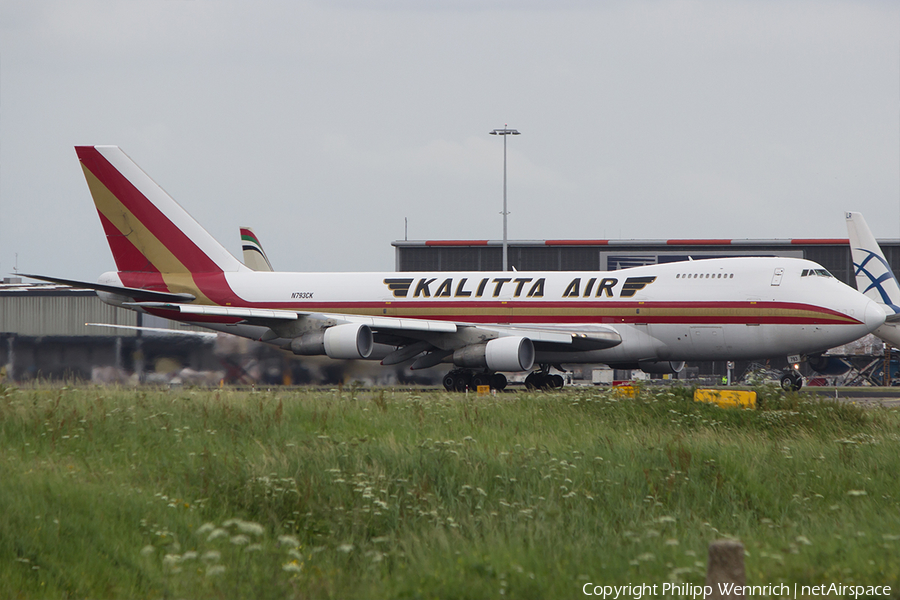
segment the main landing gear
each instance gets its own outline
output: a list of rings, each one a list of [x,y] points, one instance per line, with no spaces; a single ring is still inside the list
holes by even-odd
[[[549,368],[545,370],[543,368],[539,371],[535,371],[526,376],[525,385],[528,390],[542,390],[559,389],[564,386],[564,379],[561,375],[549,373]]]
[[[503,391],[507,386],[507,379],[502,373],[476,372],[462,367],[451,371],[444,376],[442,383],[447,391],[463,392],[468,389],[475,390],[480,386],[488,385],[493,390]],[[540,369],[529,374],[524,381],[527,390],[548,390],[559,389],[564,386],[565,380],[561,375],[549,373],[550,365],[541,365]]]
[[[454,391],[463,392],[467,389],[475,390],[480,386],[488,385],[493,390],[501,391],[507,387],[507,378],[501,373],[477,372],[467,369],[454,369],[445,375],[443,379],[443,385],[447,391]]]

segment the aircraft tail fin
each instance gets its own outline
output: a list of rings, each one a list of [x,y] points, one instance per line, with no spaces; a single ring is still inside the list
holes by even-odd
[[[272,266],[265,252],[262,247],[258,237],[250,227],[241,227],[240,232],[243,255],[243,261],[246,266],[255,271],[273,271]]]
[[[884,255],[861,213],[847,211],[846,216],[851,252],[851,256],[858,290],[882,306],[889,319],[894,315],[900,314],[900,285]]]
[[[247,269],[222,246],[117,146],[79,146],[76,150],[119,272],[124,273],[183,274],[193,275],[240,271]]]

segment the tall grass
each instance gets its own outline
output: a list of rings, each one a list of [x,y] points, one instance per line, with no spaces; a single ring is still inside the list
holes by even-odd
[[[708,542],[723,537],[738,537],[747,547],[748,583],[839,583],[900,586],[900,487],[900,415],[897,410],[871,409],[761,389],[762,407],[754,411],[725,410],[692,402],[689,390],[644,391],[633,400],[595,389],[482,397],[453,394],[355,390],[247,392],[223,390],[138,391],[109,388],[43,387],[31,389],[0,388],[0,598],[106,597],[415,598],[580,598],[583,584],[703,582]]]

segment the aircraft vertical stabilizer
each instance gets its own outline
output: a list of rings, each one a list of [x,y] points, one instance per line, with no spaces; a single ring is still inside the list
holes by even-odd
[[[260,242],[258,237],[250,227],[240,227],[240,233],[243,256],[243,261],[245,265],[255,271],[273,271],[272,266]]]
[[[235,272],[247,269],[223,247],[117,146],[83,146],[76,149],[119,272],[187,274]]]
[[[900,285],[890,266],[861,213],[855,212],[846,212],[846,218],[853,266],[858,290],[879,304],[887,316],[887,322],[872,333],[895,346],[900,346]]]

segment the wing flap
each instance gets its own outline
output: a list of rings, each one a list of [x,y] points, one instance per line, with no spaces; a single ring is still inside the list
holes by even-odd
[[[272,327],[278,327],[280,323],[302,319],[321,323],[323,327],[339,324],[351,323],[366,325],[376,332],[390,333],[401,336],[408,333],[410,342],[437,335],[467,334],[451,345],[465,345],[477,339],[483,340],[509,336],[522,336],[542,345],[561,346],[560,350],[579,351],[609,348],[621,344],[621,336],[611,327],[596,325],[580,329],[541,327],[526,327],[461,323],[434,320],[385,317],[374,317],[335,313],[321,313],[276,309],[185,304],[165,302],[137,302],[126,304],[134,307],[176,310],[185,315],[199,315],[238,318],[250,324]]]

